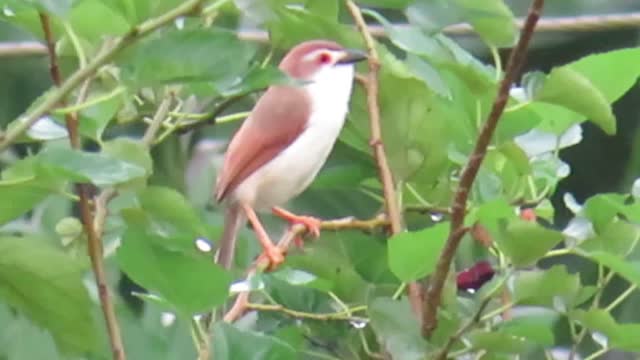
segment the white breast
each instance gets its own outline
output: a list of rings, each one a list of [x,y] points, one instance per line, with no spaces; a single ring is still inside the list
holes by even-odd
[[[313,180],[327,159],[344,123],[348,109],[349,99],[351,94],[354,71],[353,65],[339,65],[322,69],[313,77],[313,81],[305,87],[310,93],[312,101],[312,111],[309,123],[305,130],[292,144],[270,161],[251,175],[237,187],[233,194],[234,198],[242,202],[250,204],[257,210],[267,210],[274,206],[282,205],[306,189]]]

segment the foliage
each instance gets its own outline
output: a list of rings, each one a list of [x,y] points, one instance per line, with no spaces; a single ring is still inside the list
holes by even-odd
[[[87,244],[79,218],[73,183],[91,184],[94,190],[95,226],[104,243],[110,290],[125,288],[115,295],[117,314],[129,359],[191,359],[209,341],[214,359],[357,359],[388,355],[396,359],[425,359],[445,351],[450,355],[485,354],[486,358],[541,358],[555,346],[595,357],[609,350],[640,351],[635,335],[640,324],[620,322],[614,310],[640,285],[638,254],[640,206],[637,190],[598,194],[580,205],[568,200],[574,217],[565,229],[554,223],[554,210],[549,200],[570,168],[559,156],[560,149],[582,142],[581,125],[589,120],[609,135],[618,129],[611,104],[625,94],[640,77],[640,47],[593,54],[544,72],[527,72],[512,93],[471,193],[465,223],[468,228],[454,266],[476,285],[471,292],[458,290],[453,276],[448,279],[436,332],[425,340],[404,291],[406,283],[431,276],[448,235],[450,207],[458,178],[493,103],[503,68],[499,55],[488,65],[441,31],[444,26],[461,21],[470,23],[491,52],[513,45],[518,36],[512,11],[502,0],[485,1],[482,8],[471,0],[359,0],[368,20],[385,28],[389,40],[376,44],[381,57],[379,104],[383,139],[408,229],[390,238],[380,225],[368,230],[327,230],[303,249],[292,249],[282,269],[246,277],[245,272],[260,251],[251,232],[243,229],[234,268],[228,272],[213,263],[210,249],[222,232],[222,208],[209,200],[221,151],[200,140],[205,137],[227,138],[253,104],[251,94],[270,84],[289,81],[271,65],[290,45],[313,38],[329,38],[353,47],[364,47],[341,1],[228,0],[206,1],[143,38],[132,28],[138,24],[156,25],[184,2],[173,0],[4,0],[2,19],[42,40],[39,11],[50,16],[63,78],[71,79],[104,53],[113,50],[116,35],[128,46],[104,61],[69,91],[66,105],[50,110],[0,156],[0,359],[71,358],[102,359],[109,355],[95,284],[85,255]],[[348,215],[373,219],[382,209],[382,188],[370,151],[367,100],[362,87],[355,87],[349,118],[331,159],[309,190],[289,205],[294,209],[332,219]],[[208,332],[198,319],[208,311],[219,311],[242,289],[249,289],[252,311],[234,324],[216,321]],[[78,112],[83,149],[69,149],[64,114]],[[273,36],[267,45],[234,34],[248,18]],[[596,268],[596,279],[574,271],[561,262],[548,266],[559,256],[578,257]],[[33,102],[23,115],[28,115],[60,91],[52,87]],[[624,282],[625,289],[606,302],[603,293],[614,279]],[[204,122],[218,109],[224,110],[214,126],[183,132]],[[278,235],[285,225],[265,216],[271,234]],[[477,272],[473,265],[484,260],[493,266],[489,276]],[[15,129],[27,116],[6,121],[7,129]],[[408,26],[395,26],[390,17],[408,21]]]

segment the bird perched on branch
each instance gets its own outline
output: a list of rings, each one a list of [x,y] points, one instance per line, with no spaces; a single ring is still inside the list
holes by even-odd
[[[274,85],[268,88],[230,142],[216,183],[215,197],[218,202],[224,202],[226,207],[224,230],[217,256],[217,262],[225,268],[230,268],[233,258],[237,233],[241,225],[248,219],[252,226],[272,267],[284,262],[284,255],[272,242],[260,221],[256,212],[269,210],[293,224],[298,223],[304,224],[309,232],[318,237],[320,221],[312,217],[295,215],[279,207],[306,189],[314,179],[325,162],[339,135],[347,114],[355,70],[355,63],[367,57],[362,51],[347,49],[333,41],[315,40],[301,43],[290,50],[279,64],[279,69],[292,78],[301,81],[299,85]]]

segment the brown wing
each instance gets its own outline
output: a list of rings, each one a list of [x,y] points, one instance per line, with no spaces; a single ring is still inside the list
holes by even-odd
[[[310,100],[306,92],[300,88],[281,86],[272,86],[258,101],[251,114],[245,121],[239,130],[234,136],[225,155],[223,165],[216,184],[216,200],[221,201],[244,180],[260,167],[275,157],[297,138],[305,128],[311,111]]]

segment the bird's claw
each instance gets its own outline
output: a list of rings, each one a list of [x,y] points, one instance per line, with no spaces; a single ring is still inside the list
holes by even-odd
[[[258,262],[262,262],[264,258],[269,263],[267,267],[268,270],[274,270],[282,264],[285,260],[284,252],[274,245],[273,247],[263,249],[262,254],[258,257]]]

